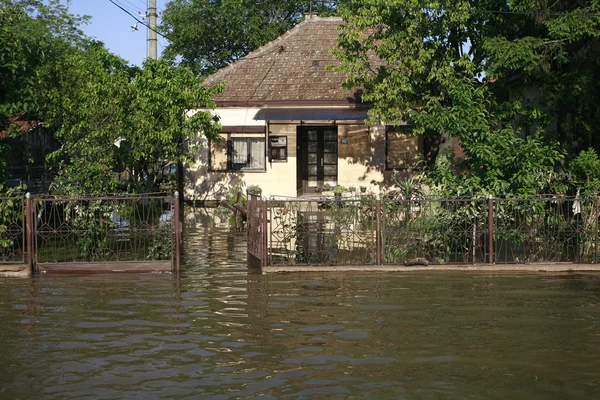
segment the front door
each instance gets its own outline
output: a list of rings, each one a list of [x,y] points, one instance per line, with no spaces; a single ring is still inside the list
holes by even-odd
[[[337,185],[338,165],[337,134],[337,126],[319,127],[311,127],[299,126],[297,131],[298,143],[298,153],[297,162],[298,172],[297,183],[298,195],[316,192],[328,184],[332,189]]]

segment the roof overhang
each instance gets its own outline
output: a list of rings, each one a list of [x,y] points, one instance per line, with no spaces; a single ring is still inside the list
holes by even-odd
[[[367,109],[345,108],[332,108],[321,107],[317,108],[264,108],[259,110],[254,117],[253,120],[274,121],[361,121],[367,120],[369,117]]]

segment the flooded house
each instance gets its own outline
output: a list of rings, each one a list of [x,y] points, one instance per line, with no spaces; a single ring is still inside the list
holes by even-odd
[[[225,89],[213,98],[217,107],[209,112],[219,117],[222,127],[219,140],[200,139],[203,143],[194,163],[187,165],[185,173],[185,199],[197,203],[224,199],[235,189],[243,190],[254,185],[261,188],[263,196],[299,197],[340,186],[376,193],[393,184],[393,174],[402,173],[420,159],[423,152],[423,137],[404,134],[406,127],[394,127],[368,120],[369,105],[362,102],[360,90],[342,88],[344,76],[329,67],[340,64],[331,51],[337,47],[338,28],[344,23],[340,17],[323,18],[312,15],[278,38],[208,77],[206,83],[209,87],[224,81]]]

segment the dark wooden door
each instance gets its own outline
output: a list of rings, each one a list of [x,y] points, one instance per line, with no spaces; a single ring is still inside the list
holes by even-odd
[[[327,184],[333,188],[337,184],[338,166],[337,131],[337,127],[298,127],[298,182],[297,187],[299,195],[306,193],[314,193]]]

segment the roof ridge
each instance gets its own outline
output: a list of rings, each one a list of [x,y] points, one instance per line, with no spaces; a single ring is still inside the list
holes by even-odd
[[[270,53],[275,46],[289,37],[296,34],[305,26],[318,21],[327,22],[334,22],[332,21],[340,22],[344,20],[340,17],[322,17],[315,16],[304,20],[273,40],[261,46],[257,49],[249,53],[205,78],[205,84],[217,83],[220,77],[227,74],[229,71],[234,69],[245,62],[262,56]]]

